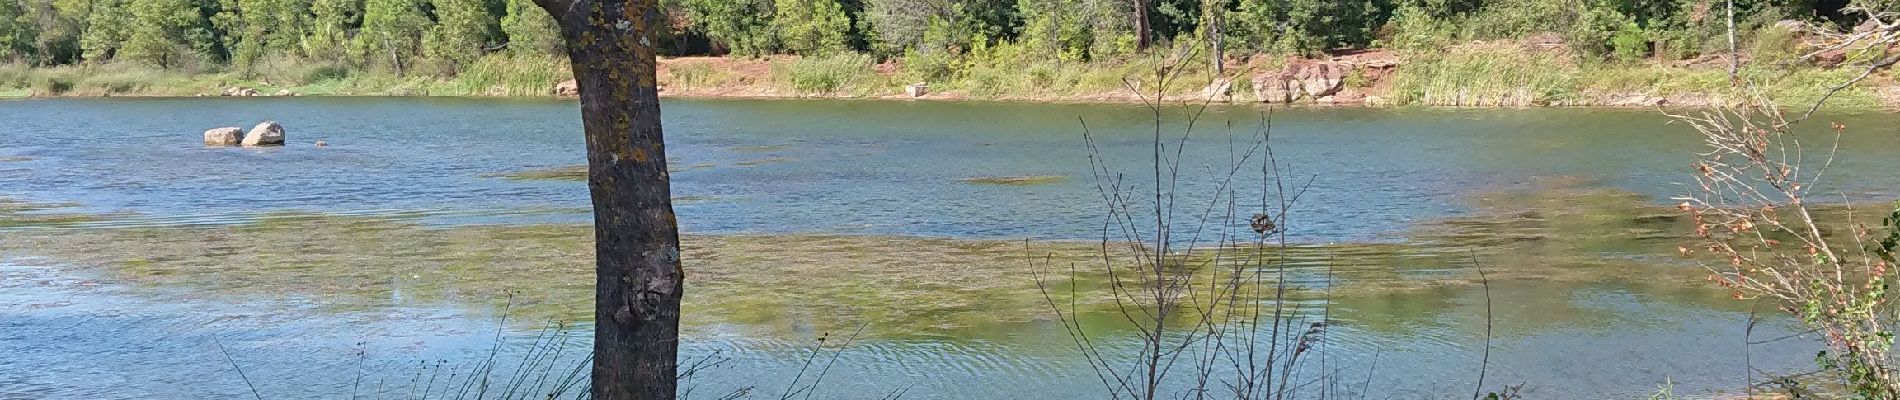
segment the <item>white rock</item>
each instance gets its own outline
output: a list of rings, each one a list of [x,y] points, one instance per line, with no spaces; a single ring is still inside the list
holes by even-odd
[[[264,146],[280,146],[284,144],[285,133],[282,125],[274,121],[265,121],[255,126],[243,137],[242,145],[247,147]]]
[[[204,144],[207,146],[236,146],[240,144],[243,138],[243,132],[241,128],[233,127],[222,127],[204,131]]]

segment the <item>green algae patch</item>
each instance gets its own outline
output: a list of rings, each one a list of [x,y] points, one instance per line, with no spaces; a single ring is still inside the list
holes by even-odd
[[[1060,175],[1022,175],[1020,176],[1008,176],[976,177],[959,179],[960,182],[983,185],[1027,186],[1049,184],[1066,181],[1069,177]]]
[[[778,144],[774,145],[739,146],[730,149],[736,152],[747,153],[768,153],[781,151],[791,148],[791,145],[787,144]]]
[[[370,311],[392,307],[448,307],[489,314],[507,306],[516,321],[590,321],[593,290],[592,226],[580,224],[430,227],[404,218],[275,213],[249,223],[226,225],[0,231],[0,257],[43,257],[113,282],[152,292],[156,299],[175,293],[264,304],[291,299],[337,312]],[[873,335],[888,337],[931,335],[1036,320],[1044,315],[1043,300],[1027,270],[1023,242],[826,235],[686,235],[683,240],[689,330],[736,326],[775,338],[800,335],[786,312],[804,315],[802,325],[841,329],[871,322]],[[1086,255],[1086,246],[1059,244],[1037,248]]]
[[[251,305],[285,301],[337,311],[369,311],[408,307],[442,307],[486,315],[508,307],[515,321],[586,321],[592,319],[593,272],[592,226],[583,224],[437,226],[418,223],[415,216],[349,216],[289,212],[264,215],[251,222],[227,225],[88,227],[81,229],[0,229],[0,257],[42,257],[99,279],[153,292],[155,300],[182,293]],[[1527,315],[1504,332],[1528,332],[1578,321],[1604,321],[1603,311],[1564,294],[1603,290],[1646,294],[1646,299],[1722,309],[1743,309],[1701,280],[1707,272],[1675,254],[1675,246],[1689,239],[1687,223],[1642,197],[1612,189],[1538,189],[1491,192],[1475,198],[1471,215],[1428,222],[1408,229],[1402,242],[1279,246],[1251,242],[1188,250],[1169,268],[1195,268],[1196,287],[1208,287],[1238,275],[1261,279],[1266,287],[1229,304],[1290,304],[1311,309],[1331,304],[1336,318],[1357,321],[1374,330],[1402,330],[1472,314],[1483,293],[1482,268],[1498,298],[1551,303],[1549,316]],[[737,333],[769,338],[808,339],[810,332],[843,332],[868,323],[867,337],[995,339],[1048,323],[1053,300],[1093,329],[1126,329],[1105,265],[1126,269],[1135,264],[1121,243],[1106,251],[1099,242],[989,240],[829,234],[687,234],[682,239],[686,287],[683,329],[689,333]],[[61,205],[0,201],[0,221],[24,221],[21,215],[105,218],[80,214],[56,214]],[[1191,321],[1197,313],[1183,312],[1177,318]]]
[[[512,180],[541,181],[571,181],[582,182],[587,180],[589,170],[587,164],[561,167],[485,175],[485,177],[497,177]]]
[[[797,159],[788,157],[771,157],[767,158],[748,160],[734,163],[735,166],[755,166],[769,164],[786,163],[799,161]]]
[[[589,168],[586,164],[567,166],[482,175],[484,177],[523,181],[560,181],[583,182],[587,181]],[[669,164],[669,173],[676,173],[711,168],[717,165],[704,163],[694,164],[685,164],[673,159]]]
[[[0,228],[18,228],[57,227],[97,221],[107,218],[107,215],[103,215],[84,213],[62,212],[61,210],[77,206],[69,203],[37,203],[5,198],[0,198]]]

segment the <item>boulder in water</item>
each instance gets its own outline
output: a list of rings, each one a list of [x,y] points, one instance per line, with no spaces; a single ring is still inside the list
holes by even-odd
[[[555,96],[566,97],[575,97],[580,95],[580,89],[576,80],[567,80],[556,85],[554,89]]]
[[[247,147],[266,146],[280,146],[284,144],[284,129],[281,124],[274,121],[265,121],[255,126],[243,137],[242,145]]]
[[[243,138],[243,132],[241,128],[233,127],[222,127],[204,131],[204,144],[207,146],[236,146],[240,144]]]

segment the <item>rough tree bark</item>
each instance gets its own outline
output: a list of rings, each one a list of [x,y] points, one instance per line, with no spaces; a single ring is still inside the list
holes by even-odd
[[[679,237],[671,200],[658,97],[654,41],[648,35],[664,23],[656,0],[534,0],[553,16],[560,28],[579,87],[589,169],[588,179],[594,212],[596,243],[596,326],[592,375],[592,396],[597,400],[676,398],[677,346],[683,274],[680,265]]]

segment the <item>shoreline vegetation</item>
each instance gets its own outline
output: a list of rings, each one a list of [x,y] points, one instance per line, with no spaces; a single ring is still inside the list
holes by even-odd
[[[1536,51],[1520,43],[1471,42],[1432,56],[1404,56],[1402,52],[1375,50],[1322,58],[1257,56],[1228,62],[1229,73],[1220,80],[1205,71],[1190,71],[1196,78],[1176,79],[1163,91],[1171,102],[1227,104],[1279,104],[1295,106],[1556,107],[1697,107],[1725,101],[1729,88],[1725,60],[1693,60],[1590,66]],[[1017,76],[968,76],[942,81],[913,81],[901,60],[877,61],[862,53],[820,57],[786,55],[758,58],[707,56],[661,58],[661,97],[675,98],[904,100],[909,101],[1005,101],[1051,103],[1141,103],[1143,96],[1128,89],[1151,77],[1153,68],[1173,61],[1170,57],[1154,56],[1118,61],[1024,66]],[[401,76],[377,71],[348,71],[288,64],[275,76],[244,77],[238,72],[183,72],[124,63],[52,67],[0,64],[0,98],[378,96],[382,97],[425,96],[459,97],[570,98],[561,88],[569,73],[564,59],[540,56],[493,55],[479,60],[476,68],[451,76]],[[1793,105],[1811,101],[1858,72],[1847,69],[1742,67],[1741,76],[1762,83],[1772,97]],[[1347,69],[1333,95],[1264,102],[1254,86],[1292,65],[1339,65]],[[1900,109],[1900,84],[1884,74],[1834,95],[1829,109],[1862,111]],[[906,93],[908,84],[926,83],[928,92],[915,96]],[[1211,95],[1209,87],[1228,87],[1227,95]],[[1157,88],[1141,87],[1143,93],[1154,93]]]
[[[1686,107],[1735,103],[1732,81],[1745,80],[1785,104],[1809,103],[1862,72],[1890,48],[1819,49],[1827,36],[1869,30],[1867,15],[1852,4],[1706,0],[1553,2],[1537,0],[1472,0],[1343,2],[1316,0],[1022,0],[663,0],[664,29],[657,29],[661,96],[681,98],[796,98],[970,100],[1084,103],[1139,103],[1142,93],[1187,103],[1389,106],[1528,107],[1541,106]],[[0,0],[0,97],[393,96],[553,97],[574,94],[569,66],[552,19],[526,0]],[[1829,108],[1854,110],[1900,109],[1900,83],[1882,70],[1830,98]]]

